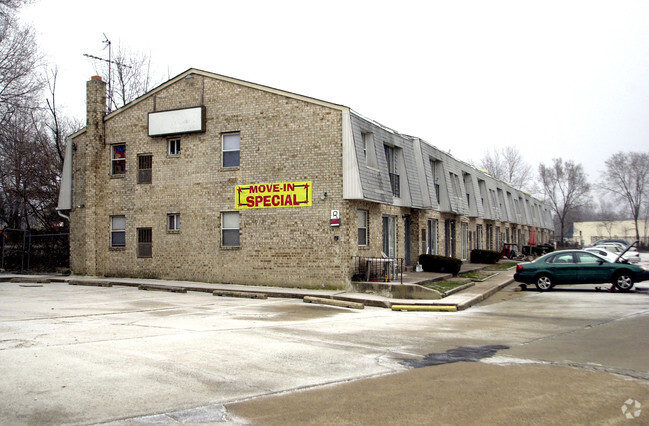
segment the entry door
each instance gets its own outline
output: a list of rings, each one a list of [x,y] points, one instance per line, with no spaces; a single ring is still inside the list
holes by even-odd
[[[396,257],[397,251],[396,228],[396,216],[383,216],[383,253],[389,257],[393,258]]]

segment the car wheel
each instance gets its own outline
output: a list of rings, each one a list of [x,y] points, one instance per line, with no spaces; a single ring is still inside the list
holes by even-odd
[[[633,278],[629,272],[620,272],[615,275],[613,280],[613,284],[619,291],[626,292],[630,291],[634,284]]]
[[[547,275],[548,274],[544,274],[537,277],[536,276],[535,284],[536,288],[540,291],[546,291],[550,290],[553,286],[554,284],[551,276]]]

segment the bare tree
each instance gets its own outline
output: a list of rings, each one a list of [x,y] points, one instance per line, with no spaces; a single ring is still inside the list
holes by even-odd
[[[120,108],[148,91],[154,87],[155,83],[151,73],[151,60],[148,55],[131,51],[118,44],[117,49],[113,50],[109,60],[103,60],[95,63],[95,71],[106,81],[110,81],[111,85],[108,95],[109,110]]]
[[[649,153],[632,152],[628,153],[618,152],[612,156],[605,162],[606,168],[604,172],[601,187],[610,193],[614,195],[617,199],[626,203],[632,218],[634,220],[636,239],[640,240],[640,233],[638,221],[642,212],[642,208],[646,201],[646,191],[649,190]]]
[[[479,167],[487,170],[492,177],[510,183],[515,189],[528,189],[530,183],[532,178],[532,167],[524,161],[521,154],[516,147],[509,146],[499,149],[494,149],[486,152],[480,161]]]
[[[33,108],[36,103],[36,97],[44,85],[37,72],[41,59],[36,46],[34,35],[29,27],[21,27],[14,16],[15,9],[24,2],[16,0],[1,0],[0,5],[0,126],[4,126],[11,115],[23,110]]]
[[[548,201],[557,217],[560,227],[560,232],[561,244],[564,240],[564,233],[568,217],[580,207],[586,204],[589,200],[590,185],[587,181],[586,175],[581,164],[575,164],[572,160],[564,161],[559,158],[554,158],[552,166],[539,165],[539,174],[543,187],[543,191],[546,201]]]

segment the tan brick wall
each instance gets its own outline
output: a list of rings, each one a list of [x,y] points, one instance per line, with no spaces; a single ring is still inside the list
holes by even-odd
[[[91,154],[89,132],[76,138],[75,168],[95,167],[75,174],[75,205],[85,196],[87,206],[72,211],[72,268],[75,273],[93,273],[92,267],[85,265],[89,257],[85,252],[96,241],[96,275],[131,276],[223,282],[314,287],[342,287],[348,283],[350,274],[348,239],[356,233],[356,221],[344,221],[339,229],[329,228],[330,209],[338,209],[347,218],[350,205],[342,200],[342,115],[340,110],[216,79],[196,76],[192,79],[183,79],[106,120],[105,142],[97,154],[95,166],[86,157]],[[240,248],[221,248],[221,212],[234,210],[234,185],[312,180],[313,188],[313,207],[240,210]],[[167,156],[167,138],[147,136],[148,112],[198,106],[202,95],[206,109],[206,133],[181,136],[181,156]],[[221,133],[235,131],[241,133],[241,166],[235,169],[222,169],[221,164]],[[126,215],[126,248],[112,250],[109,246],[110,215]],[[111,144],[127,143],[127,173],[122,177],[110,177]],[[153,258],[136,258],[136,229],[140,227],[151,227],[153,236]],[[151,184],[137,184],[137,155],[145,153],[153,155],[153,180]],[[180,213],[181,232],[167,232],[167,213]],[[97,177],[92,201],[87,190],[93,171]],[[83,221],[90,214],[96,222]],[[324,201],[319,198],[325,191],[328,195]]]

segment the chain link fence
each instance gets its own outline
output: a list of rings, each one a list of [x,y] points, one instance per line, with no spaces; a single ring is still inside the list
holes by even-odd
[[[8,272],[26,273],[35,272],[61,272],[69,270],[69,233],[48,233],[26,230],[5,228],[0,233],[0,243],[2,254],[1,270]]]

